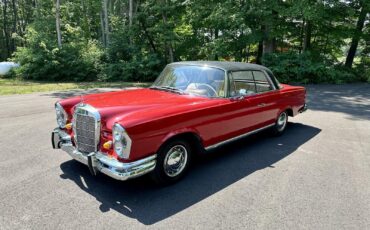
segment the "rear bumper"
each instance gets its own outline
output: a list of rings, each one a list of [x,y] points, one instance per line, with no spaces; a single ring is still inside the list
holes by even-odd
[[[299,109],[298,112],[301,113],[305,112],[307,109],[307,105],[305,102],[304,106]]]
[[[132,162],[126,163],[121,162],[104,154],[100,152],[95,152],[88,154],[79,152],[73,145],[70,136],[62,130],[57,127],[52,133],[52,145],[54,149],[61,149],[66,152],[74,159],[88,166],[91,173],[95,175],[100,172],[108,176],[118,180],[122,180],[122,181],[140,176],[145,174],[151,171],[155,168],[156,162],[156,155],[149,156],[149,157]]]

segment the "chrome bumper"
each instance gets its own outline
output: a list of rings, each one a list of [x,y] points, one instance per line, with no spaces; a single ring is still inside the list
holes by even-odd
[[[298,110],[299,113],[302,113],[306,111],[307,109],[307,104],[305,103],[303,107]]]
[[[73,145],[70,136],[62,130],[57,127],[52,133],[52,145],[54,149],[61,149],[66,152],[73,158],[78,161],[88,166],[91,173],[95,175],[100,172],[118,180],[125,180],[137,177],[145,174],[151,171],[155,168],[156,162],[156,154],[143,159],[136,161],[128,163],[123,163],[119,161],[114,158],[111,158],[100,152],[95,152],[88,154],[82,153],[77,150]]]

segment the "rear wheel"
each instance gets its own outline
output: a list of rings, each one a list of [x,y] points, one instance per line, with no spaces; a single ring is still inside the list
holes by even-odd
[[[288,121],[288,115],[287,111],[282,111],[284,112],[280,113],[278,117],[274,127],[273,126],[273,131],[274,135],[279,136],[283,134],[286,128]]]
[[[189,166],[191,159],[192,149],[188,142],[181,140],[174,140],[167,143],[161,147],[157,154],[157,161],[156,166],[151,175],[155,182],[159,184],[168,184],[176,182],[184,176]]]

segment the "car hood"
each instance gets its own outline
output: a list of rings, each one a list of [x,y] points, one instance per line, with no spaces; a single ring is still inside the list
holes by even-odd
[[[189,111],[194,109],[201,108],[208,104],[220,103],[218,101],[223,99],[213,99],[191,95],[184,95],[153,89],[132,89],[113,92],[88,95],[82,97],[82,103],[91,105],[99,111],[102,121],[102,126],[110,131],[114,123],[121,123],[126,129],[136,124],[163,117]]]

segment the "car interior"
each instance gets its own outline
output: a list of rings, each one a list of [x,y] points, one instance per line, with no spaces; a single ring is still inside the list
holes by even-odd
[[[265,74],[263,72],[259,71],[236,71],[231,74],[232,75],[231,86],[231,96],[246,96],[269,91],[273,89]]]

